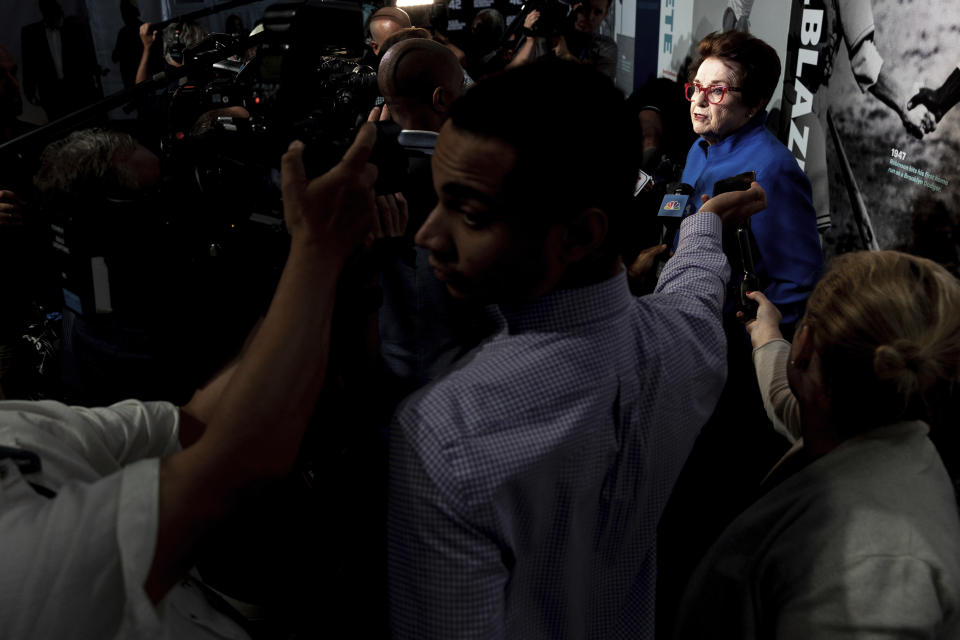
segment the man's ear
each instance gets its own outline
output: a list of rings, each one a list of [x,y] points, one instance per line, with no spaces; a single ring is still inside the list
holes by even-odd
[[[452,99],[450,95],[441,87],[436,87],[433,92],[432,97],[432,105],[435,111],[441,113],[445,113],[449,110]]]
[[[569,263],[578,262],[595,253],[604,243],[607,237],[609,222],[607,214],[601,209],[593,207],[584,210],[566,225],[567,231],[563,249],[564,259]]]

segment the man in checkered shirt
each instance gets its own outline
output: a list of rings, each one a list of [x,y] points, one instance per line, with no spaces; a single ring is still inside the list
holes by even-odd
[[[500,323],[499,331],[400,407],[391,426],[388,538],[391,627],[396,638],[652,638],[654,626],[655,534],[661,511],[702,424],[711,414],[725,379],[725,343],[720,318],[729,268],[720,241],[721,220],[746,216],[766,206],[762,188],[717,196],[682,223],[677,253],[668,263],[653,295],[632,298],[617,250],[619,223],[637,177],[623,98],[610,81],[587,67],[546,60],[514,70],[475,86],[456,104],[438,139],[431,167],[439,202],[415,237],[431,253],[430,264],[451,295],[489,302]]]

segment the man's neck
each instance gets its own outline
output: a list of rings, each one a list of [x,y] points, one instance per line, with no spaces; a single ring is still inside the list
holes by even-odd
[[[584,287],[603,282],[613,277],[623,269],[623,263],[619,256],[611,267],[609,259],[603,256],[598,256],[592,259],[586,259],[577,264],[570,267],[558,283],[557,288],[565,288],[570,289]]]
[[[384,97],[388,99],[392,119],[405,130],[416,130],[438,132],[446,119],[428,106],[420,104],[406,104],[400,99]]]
[[[397,119],[402,128],[406,130],[414,130],[440,132],[439,131],[444,121],[430,115],[424,114],[418,114],[414,115],[410,115],[405,118]]]

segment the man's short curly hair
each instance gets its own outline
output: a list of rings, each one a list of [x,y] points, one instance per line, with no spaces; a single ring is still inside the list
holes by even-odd
[[[517,151],[518,166],[511,178],[519,182],[518,190],[533,194],[537,201],[577,212],[589,207],[598,207],[611,212],[619,210],[628,202],[637,178],[634,155],[628,140],[633,121],[628,115],[623,94],[609,79],[588,66],[551,59],[543,59],[487,79],[469,89],[452,107],[450,117],[454,126],[460,130],[506,142]]]
[[[637,119],[630,117],[623,94],[608,78],[589,66],[547,58],[501,73],[471,87],[451,108],[450,119],[455,128],[479,136],[497,139],[510,145],[516,152],[516,165],[504,184],[510,199],[522,207],[528,222],[563,222],[589,208],[600,208],[607,214],[609,223],[608,244],[616,244],[622,218],[628,209],[638,174],[639,160],[632,146]]]

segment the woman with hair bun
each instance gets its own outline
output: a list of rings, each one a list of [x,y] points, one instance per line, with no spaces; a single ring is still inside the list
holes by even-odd
[[[691,580],[679,612],[677,638],[960,638],[960,524],[952,481],[928,435],[927,419],[948,403],[960,378],[960,282],[936,263],[897,251],[851,253],[837,258],[811,295],[791,346],[779,333],[780,312],[758,291],[749,295],[760,304],[756,320],[748,323],[759,384],[769,416],[794,445],[763,482],[759,499],[734,520],[712,547]]]

